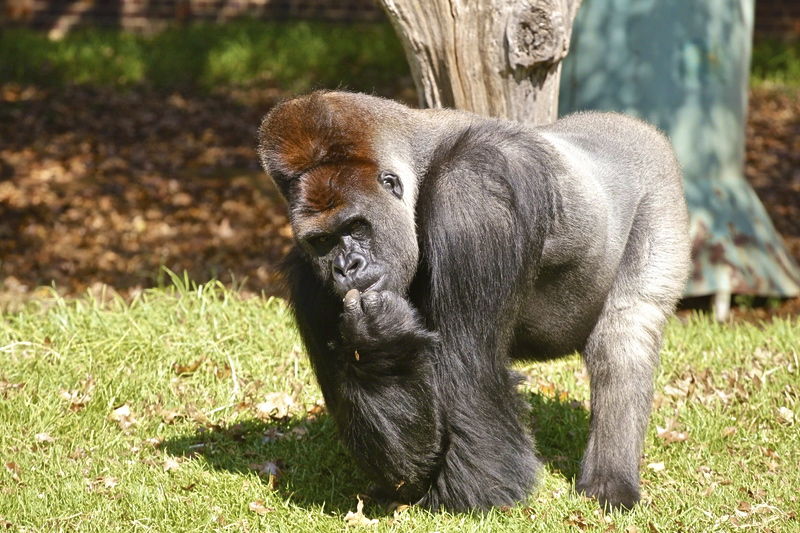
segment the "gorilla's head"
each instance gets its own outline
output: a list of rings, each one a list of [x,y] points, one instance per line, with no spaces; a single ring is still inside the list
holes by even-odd
[[[389,290],[404,294],[416,271],[419,253],[414,218],[416,179],[409,163],[391,149],[391,136],[385,133],[393,118],[402,122],[403,108],[379,98],[353,94],[318,92],[277,105],[264,119],[259,132],[259,153],[262,164],[275,181],[289,205],[290,218],[297,243],[314,266],[317,274],[331,290],[342,296],[349,290]]]

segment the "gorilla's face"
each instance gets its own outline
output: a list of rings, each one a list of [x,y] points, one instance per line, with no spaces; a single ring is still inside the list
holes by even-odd
[[[299,244],[314,265],[318,276],[332,291],[341,296],[351,289],[357,289],[361,292],[372,290],[388,290],[404,294],[416,271],[418,250],[413,219],[403,205],[403,183],[396,173],[388,170],[381,171],[373,163],[357,162],[323,165],[309,172],[297,181],[290,202],[291,221]]]
[[[416,235],[414,208],[416,179],[407,160],[410,156],[398,152],[396,138],[380,142],[379,127],[381,122],[375,114],[374,104],[381,99],[340,93],[315,93],[277,105],[265,118],[260,129],[259,155],[264,166],[281,190],[289,205],[291,222],[298,242],[316,268],[318,277],[334,292],[341,295],[354,288],[362,292],[369,290],[388,290],[405,294],[416,271],[419,251]]]

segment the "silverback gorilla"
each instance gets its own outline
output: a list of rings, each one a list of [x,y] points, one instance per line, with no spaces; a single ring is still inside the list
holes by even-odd
[[[383,496],[436,509],[462,510],[512,504],[526,497],[541,465],[521,416],[516,374],[508,366],[515,359],[546,359],[581,351],[590,376],[591,396],[590,434],[576,488],[608,507],[630,507],[640,499],[638,467],[649,414],[663,326],[683,290],[689,264],[687,217],[679,169],[667,138],[638,120],[614,114],[585,113],[569,116],[547,127],[531,127],[454,110],[416,110],[378,97],[342,92],[318,92],[279,104],[265,117],[259,132],[259,157],[288,202],[296,245],[284,264],[294,313],[324,398],[343,442]]]

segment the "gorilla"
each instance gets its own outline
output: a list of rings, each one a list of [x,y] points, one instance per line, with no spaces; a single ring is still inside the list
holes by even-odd
[[[295,317],[323,396],[342,440],[381,496],[430,508],[456,511],[514,504],[527,496],[542,465],[521,417],[522,400],[516,390],[519,379],[509,366],[513,360],[554,358],[580,351],[591,379],[590,433],[576,489],[611,508],[631,508],[639,499],[639,463],[652,400],[653,381],[664,324],[683,291],[690,262],[687,217],[680,172],[669,141],[654,128],[633,118],[607,113],[579,113],[539,128],[454,110],[416,110],[383,98],[346,92],[317,92],[278,104],[266,115],[259,131],[259,159],[287,201],[296,242],[283,267]]]

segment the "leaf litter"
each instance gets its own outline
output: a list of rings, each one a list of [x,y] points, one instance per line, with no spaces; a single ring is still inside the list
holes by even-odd
[[[137,86],[125,90],[77,85],[56,89],[0,82],[0,257],[0,306],[11,306],[35,295],[37,286],[55,285],[63,294],[74,295],[108,286],[128,297],[160,282],[162,264],[176,272],[186,271],[197,281],[219,278],[254,293],[283,294],[277,266],[291,244],[292,233],[281,197],[259,167],[255,149],[256,130],[264,113],[286,94],[262,91],[245,98],[222,89],[213,95],[159,91]],[[800,261],[800,152],[796,135],[800,100],[785,91],[760,88],[752,90],[747,128],[746,176],[760,196],[793,256]],[[754,317],[800,312],[800,298],[776,308],[749,312]]]

